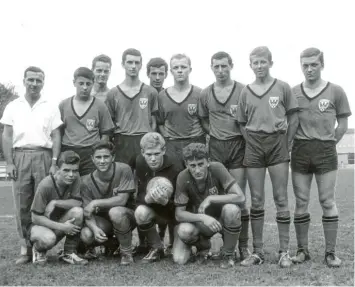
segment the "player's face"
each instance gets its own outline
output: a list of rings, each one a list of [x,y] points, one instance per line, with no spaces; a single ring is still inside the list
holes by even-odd
[[[196,159],[192,160],[189,160],[185,162],[186,166],[193,177],[196,181],[203,181],[207,178],[209,163],[207,159]]]
[[[106,85],[109,77],[110,76],[111,68],[109,63],[102,62],[98,61],[99,62],[96,62],[93,72],[95,76],[95,82],[101,85]]]
[[[165,153],[165,147],[163,148],[160,146],[156,146],[158,147],[150,148],[145,148],[145,149],[141,151],[144,158],[150,168],[150,169],[155,170],[159,169],[162,165],[163,163],[163,157]]]
[[[97,170],[101,172],[107,172],[110,168],[113,162],[114,158],[110,151],[107,149],[102,149],[100,150],[96,150],[92,157],[93,162],[96,167]]]
[[[69,185],[73,183],[79,175],[79,164],[69,164],[63,163],[56,173],[57,176],[60,181],[67,185]]]
[[[229,64],[228,59],[229,58],[224,58],[222,59],[214,59],[213,58],[211,67],[214,74],[216,78],[216,81],[223,82],[224,82],[230,79],[230,74],[233,67],[233,66]]]
[[[123,68],[125,69],[126,75],[133,77],[138,77],[139,73],[140,70],[142,66],[141,57],[139,56],[130,55],[126,55],[125,61],[126,62],[122,63]]]
[[[323,69],[323,66],[319,58],[319,56],[313,56],[311,57],[301,58],[301,67],[306,80],[310,82],[318,81],[321,77],[321,73]]]
[[[43,73],[28,71],[23,81],[24,85],[26,89],[26,94],[30,96],[37,97],[40,93],[44,85],[44,77]]]
[[[267,57],[268,56],[251,56],[250,59],[250,66],[252,69],[257,79],[258,78],[264,78],[268,76],[269,74],[269,70],[272,66],[273,64],[271,60],[271,63]]]
[[[93,85],[93,81],[89,79],[83,77],[79,77],[74,80],[74,85],[76,89],[76,95],[83,99],[87,99],[91,96],[90,95]]]
[[[173,59],[171,62],[171,68],[170,70],[176,82],[184,82],[189,78],[189,74],[190,74],[192,70],[186,58],[181,58],[183,59]]]
[[[150,67],[148,76],[150,80],[150,85],[158,90],[162,89],[163,83],[167,76],[167,71],[165,70],[165,66],[160,66],[162,67]]]

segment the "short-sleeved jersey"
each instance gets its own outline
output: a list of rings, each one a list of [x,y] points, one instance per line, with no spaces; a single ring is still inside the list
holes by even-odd
[[[53,200],[63,200],[74,199],[82,201],[80,193],[80,177],[78,176],[74,182],[70,186],[69,184],[67,188],[62,194],[60,191],[53,175],[49,175],[42,180],[39,184],[35,193],[34,199],[31,208],[31,212],[42,216],[45,212],[46,206]]]
[[[136,200],[138,204],[145,204],[146,188],[149,181],[153,178],[158,176],[167,178],[173,185],[175,192],[176,186],[176,180],[178,175],[183,169],[183,168],[176,159],[171,156],[164,155],[162,167],[156,171],[151,170],[147,163],[142,155],[139,155],[136,160],[136,174],[138,181],[138,192]]]
[[[98,99],[94,98],[87,110],[83,115],[79,116],[75,112],[73,104],[74,97],[70,97],[62,101],[59,106],[62,120],[64,123],[64,132],[62,140],[62,145],[77,147],[88,147],[93,145],[99,141],[102,134],[109,133],[114,129],[114,125],[112,121],[105,103]]]
[[[338,118],[351,116],[351,111],[347,97],[343,89],[339,86],[328,82],[326,86],[319,94],[312,98],[308,97],[303,88],[303,84],[300,84],[292,88],[292,95],[298,100],[299,110],[298,114],[299,116],[299,125],[295,135],[295,139],[300,139],[307,140],[316,139],[324,141],[336,141],[335,134],[335,125],[337,117]]]
[[[168,138],[175,139],[184,139],[198,137],[204,134],[200,120],[198,116],[198,106],[201,90],[201,89],[195,86],[191,86],[191,90],[186,97],[181,103],[176,102],[169,94],[168,89],[166,89],[160,93],[158,98],[159,104],[159,117],[158,124],[163,125],[165,129]]]
[[[151,87],[142,83],[140,90],[135,96],[129,97],[123,92],[119,86],[112,88],[107,95],[106,104],[111,115],[112,119],[116,126],[115,133],[126,135],[141,135],[153,131],[151,127],[152,119],[152,115],[155,115],[158,111],[158,103],[157,99],[158,95],[157,91]]]
[[[229,140],[241,135],[240,129],[239,125],[237,121],[237,110],[239,98],[244,85],[235,81],[230,95],[224,103],[223,103],[218,100],[215,93],[215,89],[213,84],[204,89],[201,93],[199,106],[198,110],[200,118],[209,118],[210,135],[215,138],[221,140]]]
[[[243,90],[240,97],[237,112],[237,118],[239,123],[244,124],[247,131],[273,133],[287,130],[287,115],[298,110],[298,106],[296,98],[292,96],[290,86],[281,80],[275,79],[269,89],[263,95],[258,95],[247,85]]]
[[[109,183],[104,186],[97,179],[95,175],[96,171],[82,177],[81,180],[81,195],[83,202],[83,207],[86,207],[92,200],[99,199],[104,199],[111,198],[118,195],[122,193],[129,193],[129,198],[125,206],[129,208],[133,208],[134,195],[135,191],[135,187],[133,174],[131,169],[128,165],[124,163],[117,162],[113,164],[114,170],[113,175]]]
[[[221,163],[217,162],[211,162],[208,170],[208,174],[206,180],[206,186],[204,191],[199,190],[195,181],[188,169],[183,170],[178,176],[176,186],[175,198],[174,200],[175,206],[186,206],[186,210],[193,213],[197,213],[199,207],[203,200],[210,195],[224,195],[232,192],[230,189],[236,181],[228,171]]]

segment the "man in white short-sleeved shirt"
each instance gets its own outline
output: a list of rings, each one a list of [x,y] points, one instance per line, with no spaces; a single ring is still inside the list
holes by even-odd
[[[54,173],[56,170],[56,162],[60,152],[61,136],[59,128],[62,124],[59,113],[59,109],[41,97],[41,91],[43,87],[45,75],[41,69],[36,67],[30,67],[25,70],[23,83],[26,89],[25,95],[9,103],[4,112],[3,116],[0,121],[4,125],[3,140],[3,151],[7,165],[6,171],[13,182],[13,192],[15,200],[16,220],[19,235],[21,239],[21,256],[16,262],[16,264],[23,264],[31,261],[32,251],[31,244],[27,232],[31,222],[31,215],[30,210],[35,191],[39,183],[49,172]]]

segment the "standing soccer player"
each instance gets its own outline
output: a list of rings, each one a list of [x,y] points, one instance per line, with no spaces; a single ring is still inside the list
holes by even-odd
[[[122,56],[122,66],[125,70],[125,80],[120,84],[110,90],[107,96],[106,103],[112,118],[116,126],[114,133],[114,140],[116,148],[115,161],[126,163],[134,167],[136,157],[140,154],[140,140],[145,133],[155,131],[156,129],[156,119],[155,115],[158,111],[157,92],[155,89],[142,83],[139,78],[139,73],[142,66],[142,57],[140,52],[135,49],[127,49]]]
[[[264,263],[263,240],[264,214],[265,192],[264,188],[266,169],[268,169],[273,189],[273,196],[277,211],[276,215],[279,237],[279,267],[289,267],[292,263],[288,253],[289,239],[290,214],[288,204],[287,188],[289,169],[289,152],[288,147],[292,141],[298,124],[297,112],[298,108],[297,100],[292,96],[290,86],[284,82],[271,76],[269,71],[273,64],[271,53],[267,47],[257,47],[250,53],[250,66],[255,74],[255,81],[244,88],[240,96],[237,114],[246,143],[246,147],[244,159],[244,164],[247,168],[247,172],[251,195],[251,208],[250,213],[253,238],[253,254],[241,262],[241,266],[249,266]]]
[[[173,261],[180,264],[184,264],[189,260],[191,253],[191,245],[195,245],[201,257],[203,257],[199,259],[203,262],[211,246],[210,239],[215,233],[220,232],[223,238],[222,256],[221,268],[227,268],[235,266],[234,252],[241,228],[241,208],[245,203],[245,197],[238,185],[236,181],[222,164],[218,162],[209,162],[207,149],[205,145],[200,143],[192,143],[183,149],[183,155],[187,168],[179,174],[177,179],[175,196],[176,214],[176,219],[180,223],[177,229],[177,235],[174,241],[173,252]]]
[[[168,65],[164,59],[160,58],[153,58],[148,62],[147,67],[147,75],[150,81],[150,86],[154,87],[157,91],[159,93],[164,89],[163,85],[168,73]]]
[[[80,178],[78,174],[80,158],[75,152],[71,151],[61,153],[58,163],[59,170],[53,175],[48,176],[41,181],[37,189],[31,208],[33,223],[29,229],[29,237],[33,245],[33,264],[45,264],[47,260],[46,252],[51,249],[65,236],[64,251],[60,254],[60,259],[70,264],[84,265],[88,263],[87,260],[80,258],[76,253],[77,246],[80,238],[80,232],[83,222],[83,212],[80,191]]]
[[[95,78],[93,87],[91,91],[91,95],[105,102],[108,93],[110,89],[107,86],[107,82],[109,78],[111,71],[112,63],[111,58],[106,55],[101,55],[97,56],[93,59],[92,64],[92,70],[94,74]]]
[[[133,198],[135,190],[134,178],[130,167],[125,163],[114,162],[115,147],[111,142],[101,141],[93,147],[92,159],[97,169],[90,174],[82,177],[81,193],[83,201],[85,225],[81,232],[81,239],[92,253],[92,246],[103,244],[114,234],[120,243],[121,261],[121,265],[128,265],[133,263],[132,248],[132,231],[136,226],[134,218],[133,202]]]
[[[105,103],[91,95],[91,91],[94,81],[94,75],[92,71],[85,67],[79,67],[74,74],[74,85],[76,89],[76,95],[66,99],[60,103],[59,107],[64,124],[63,128],[62,151],[72,150],[79,154],[81,159],[80,163],[79,172],[81,176],[88,174],[94,170],[95,168],[91,158],[91,150],[92,146],[102,139],[109,140],[109,136],[114,128],[114,126]]]
[[[231,79],[230,73],[233,68],[233,62],[231,56],[225,52],[218,52],[211,57],[211,68],[216,78],[216,82],[205,89],[201,92],[199,107],[199,115],[206,131],[209,131],[210,138],[209,145],[209,150],[210,160],[220,162],[225,166],[236,180],[239,186],[245,194],[247,180],[245,167],[243,166],[243,162],[245,150],[245,141],[243,137],[236,117],[239,98],[244,85]],[[251,254],[248,248],[248,238],[249,216],[248,210],[245,205],[241,215],[242,225],[242,230],[239,239],[239,249],[241,262]]]
[[[291,156],[292,180],[296,202],[294,222],[298,246],[297,255],[291,259],[295,263],[302,263],[310,258],[308,248],[308,233],[310,222],[310,214],[308,210],[312,178],[314,173],[318,188],[319,199],[323,212],[322,220],[325,240],[325,263],[330,267],[337,267],[341,266],[341,261],[335,254],[338,225],[338,212],[335,199],[335,191],[338,162],[337,158],[336,145],[342,138],[348,127],[348,118],[351,114],[347,96],[341,87],[322,79],[321,74],[324,67],[324,59],[323,54],[318,48],[310,48],[303,51],[300,56],[301,68],[306,80],[292,89],[293,95],[297,98],[300,109],[299,113],[299,125],[294,140]]]
[[[159,130],[167,142],[167,154],[174,154],[183,166],[182,149],[190,143],[195,142],[206,143],[206,137],[200,120],[198,116],[198,104],[201,91],[199,87],[191,85],[189,80],[189,76],[192,70],[191,65],[191,61],[189,57],[183,54],[177,54],[172,56],[170,63],[170,70],[174,78],[174,85],[166,89],[159,94]]]
[[[21,264],[30,262],[32,257],[32,245],[28,236],[28,228],[31,223],[31,214],[30,210],[34,195],[39,183],[49,172],[55,173],[57,159],[60,153],[61,135],[59,127],[62,125],[58,108],[51,105],[47,100],[42,97],[41,92],[44,85],[45,75],[41,69],[36,67],[30,67],[25,70],[23,83],[26,89],[25,95],[9,103],[5,109],[3,116],[0,122],[4,125],[3,138],[3,151],[7,165],[6,171],[12,180],[15,206],[15,215],[17,228],[21,241],[21,255],[16,262],[16,264]]]

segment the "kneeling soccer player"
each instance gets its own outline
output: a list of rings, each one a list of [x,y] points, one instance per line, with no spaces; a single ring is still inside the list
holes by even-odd
[[[80,237],[80,232],[83,222],[83,210],[81,207],[79,167],[80,158],[74,151],[66,151],[61,154],[58,163],[59,170],[54,175],[50,175],[44,178],[40,183],[35,194],[31,209],[33,225],[29,229],[30,240],[33,245],[33,256],[32,260],[34,264],[43,264],[47,262],[46,252],[52,248],[65,236],[64,251],[59,258],[70,264],[79,264],[83,265],[87,264],[87,260],[81,258],[75,253]]]
[[[133,198],[135,190],[134,178],[130,167],[126,164],[114,161],[115,146],[110,142],[102,140],[93,147],[92,159],[96,168],[92,173],[82,177],[81,194],[83,200],[85,224],[81,232],[81,239],[88,248],[88,252],[92,252],[92,247],[96,245],[101,245],[114,235],[120,243],[121,261],[121,265],[128,265],[133,263],[132,248],[131,244],[132,240],[132,231],[135,227],[134,213],[133,208]]]
[[[202,259],[206,257],[211,245],[209,240],[214,234],[218,232],[222,233],[224,243],[222,249],[222,257],[221,268],[233,267],[235,264],[234,252],[236,244],[238,240],[241,228],[241,211],[245,202],[245,196],[233,177],[221,163],[217,162],[209,162],[207,149],[205,145],[200,143],[192,143],[183,149],[183,156],[187,168],[179,174],[176,185],[175,202],[176,210],[175,212],[177,221],[181,223],[178,226],[173,248],[173,261],[180,264],[184,264],[189,260],[191,253],[191,245],[195,245]]]
[[[171,155],[166,155],[165,139],[159,133],[153,132],[149,132],[143,136],[140,143],[141,147],[141,155],[137,157],[136,164],[136,174],[138,181],[138,192],[136,202],[137,207],[135,212],[135,216],[140,232],[147,237],[147,241],[151,248],[147,255],[144,257],[142,262],[147,263],[157,261],[163,256],[163,246],[164,232],[159,237],[156,227],[156,223],[160,224],[167,223],[169,226],[169,236],[170,246],[173,242],[173,230],[175,223],[175,210],[173,200],[169,200],[166,205],[159,204],[162,195],[159,190],[152,190],[153,203],[147,203],[147,186],[151,179],[155,177],[163,177],[169,180],[175,191],[175,186],[177,177],[182,168],[181,164]]]

